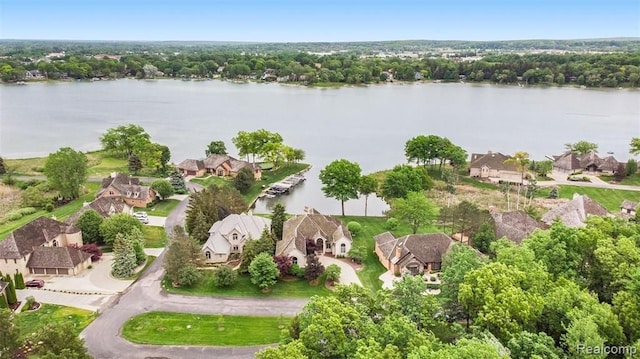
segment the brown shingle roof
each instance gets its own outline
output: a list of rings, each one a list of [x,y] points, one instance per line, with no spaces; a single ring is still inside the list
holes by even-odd
[[[12,232],[7,238],[0,242],[0,258],[21,258],[33,251],[34,247],[38,247],[52,240],[59,235],[63,233],[77,233],[81,231],[73,225],[66,224],[46,217],[40,217]]]
[[[504,162],[512,157],[497,152],[488,152],[488,153],[477,158],[478,154],[472,154],[472,160],[475,156],[477,159],[470,161],[470,168],[480,168],[485,166],[489,168],[504,171],[517,171],[517,167],[513,164],[506,163]]]
[[[552,209],[543,215],[541,219],[543,223],[550,225],[557,219],[559,220],[569,227],[580,227],[584,225],[584,223],[589,215],[602,216],[608,215],[608,211],[601,205],[585,195],[574,194],[574,198],[568,202],[560,205]]]
[[[600,165],[598,166],[598,170],[602,171],[606,171],[615,172],[618,170],[619,163],[613,156],[609,156],[603,159],[602,158]]]
[[[311,238],[315,239],[319,236],[324,237],[330,244],[341,237],[345,237],[352,240],[351,234],[339,220],[332,217],[320,214],[316,211],[291,218],[284,223],[282,240],[277,242],[276,247],[276,255],[280,255],[289,252],[295,248],[306,254],[306,239]]]
[[[389,232],[385,232],[374,237],[375,242],[378,246],[382,252],[385,258],[389,259],[391,255],[397,241],[395,237]]]
[[[390,232],[386,232],[374,237],[386,258],[394,263],[398,263],[402,267],[412,260],[415,259],[424,265],[428,263],[438,263],[442,262],[442,257],[450,248],[454,242],[451,238],[442,233],[418,234],[408,235],[394,239]],[[398,248],[400,251],[400,257],[396,256]]]
[[[190,159],[186,159],[177,165],[177,168],[192,171],[198,171],[205,168],[204,162],[200,160]]]
[[[0,281],[0,293],[4,291],[4,289],[8,286],[8,282]]]
[[[82,251],[78,249],[66,247],[37,247],[31,255],[27,264],[27,268],[73,268],[80,263],[92,257],[91,254]]]
[[[579,160],[576,155],[569,151],[559,156],[554,160],[553,166],[564,170],[569,171],[577,170],[581,168]]]
[[[620,207],[621,209],[632,210],[636,210],[640,204],[638,202],[634,202],[624,199]]]
[[[500,238],[505,237],[517,244],[519,244],[532,233],[537,229],[544,229],[547,227],[541,224],[531,217],[522,211],[516,211],[501,213],[493,211],[491,214],[494,220],[494,226],[496,238]]]
[[[142,186],[139,178],[131,177],[125,174],[118,173],[113,177],[104,178],[102,181],[101,186],[97,193],[98,197],[107,190],[108,186],[113,186],[115,188],[121,193],[123,197],[138,199],[146,199],[153,195],[155,195],[151,189],[147,186]]]
[[[71,224],[75,224],[81,215],[89,210],[93,210],[97,212],[101,216],[106,218],[112,214],[123,213],[129,206],[120,199],[112,197],[101,197],[84,206],[79,210],[71,216],[65,220],[66,223]]]
[[[228,160],[232,159],[236,160],[232,157],[227,155],[215,154],[211,154],[203,161],[204,163],[205,168],[210,169],[214,169],[218,167]]]

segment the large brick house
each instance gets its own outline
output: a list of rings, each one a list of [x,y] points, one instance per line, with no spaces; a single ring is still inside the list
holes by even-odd
[[[501,181],[515,182],[520,183],[522,179],[522,175],[514,164],[508,163],[504,163],[512,157],[498,152],[489,151],[487,154],[472,154],[469,166],[469,175],[472,177],[476,177],[482,179],[492,180],[496,182]]]
[[[91,255],[74,248],[68,248],[69,245],[83,246],[81,230],[73,225],[63,223],[47,217],[40,217],[13,231],[10,235],[0,242],[0,272],[5,273],[14,273],[18,271],[24,275],[33,274],[66,275],[75,275],[91,264]]]
[[[224,177],[228,176],[235,177],[240,170],[245,167],[252,170],[256,180],[260,180],[262,175],[262,170],[258,165],[245,161],[237,159],[228,155],[212,154],[203,160],[186,159],[176,166],[181,173],[188,176],[200,176],[206,173],[217,176]]]
[[[127,204],[134,207],[144,207],[156,198],[156,194],[150,187],[142,185],[140,179],[128,176],[129,175],[118,173],[112,173],[110,177],[103,179],[100,187],[95,198],[119,198]]]
[[[375,252],[383,266],[394,273],[408,272],[414,275],[435,270],[440,270],[443,256],[450,249],[454,242],[451,238],[442,233],[416,234],[396,238],[389,232],[385,232],[374,237],[375,243]]]
[[[231,253],[241,253],[246,242],[250,240],[258,240],[265,229],[270,229],[271,219],[262,217],[244,214],[232,214],[219,221],[215,222],[209,230],[209,237],[202,248],[207,263],[216,263],[227,262]]]

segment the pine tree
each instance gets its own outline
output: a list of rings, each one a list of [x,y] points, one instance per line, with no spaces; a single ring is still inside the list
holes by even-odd
[[[4,294],[0,294],[0,309],[7,308],[8,308],[8,303],[6,298]]]
[[[6,166],[3,158],[1,156],[0,158],[0,175],[6,173]]]
[[[14,284],[12,279],[10,275],[6,274],[4,278],[4,281],[8,283],[8,284],[5,290],[7,297],[7,301],[9,305],[13,305],[13,304],[17,303],[17,297]]]
[[[271,221],[271,230],[275,237],[276,241],[282,240],[283,226],[286,219],[285,206],[279,201],[273,208],[273,213]]]
[[[126,278],[131,276],[134,272],[136,265],[136,256],[134,248],[130,240],[128,240],[121,234],[117,234],[114,243],[113,249],[114,257],[112,265],[112,273],[115,278]]]
[[[136,174],[143,168],[142,163],[140,159],[137,155],[133,154],[131,154],[128,159],[128,168],[129,172],[135,175]]]
[[[144,250],[144,240],[142,232],[136,228],[124,239],[129,241],[133,247],[136,259],[136,264],[140,265],[146,261],[147,256]]]
[[[24,280],[22,273],[21,273],[16,270],[16,272],[14,275],[15,288],[18,289],[24,289],[26,288]]]
[[[190,233],[192,237],[202,243],[203,243],[208,239],[210,226],[208,224],[205,215],[200,211],[196,216],[193,226],[193,228],[190,228]]]

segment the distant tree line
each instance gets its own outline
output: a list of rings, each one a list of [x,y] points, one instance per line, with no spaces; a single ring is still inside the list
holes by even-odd
[[[460,79],[472,81],[491,81],[496,83],[549,84],[573,83],[590,87],[640,86],[640,53],[582,54],[568,54],[488,55],[477,61],[457,61],[458,57],[445,58],[437,54],[424,54],[422,58],[378,57],[363,56],[353,52],[328,55],[319,55],[303,52],[250,53],[226,50],[205,50],[196,53],[189,49],[180,52],[124,53],[118,60],[111,58],[96,58],[85,53],[66,52],[63,57],[42,60],[42,55],[29,57],[17,54],[0,60],[0,78],[4,81],[17,81],[26,79],[28,71],[38,70],[42,78],[53,79],[68,78],[77,79],[134,77],[139,78],[208,78],[249,79],[310,84],[322,82],[354,84],[373,83],[390,80],[409,81],[430,80],[456,81]],[[462,51],[459,55],[468,55],[470,51]]]

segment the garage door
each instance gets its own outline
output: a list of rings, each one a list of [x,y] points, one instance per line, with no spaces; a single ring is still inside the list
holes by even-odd
[[[58,274],[66,275],[69,274],[67,268],[59,268],[58,270]]]
[[[55,268],[46,268],[46,274],[53,274],[53,275],[57,274],[57,272]]]
[[[34,274],[45,274],[45,269],[43,268],[33,268],[32,270]]]

